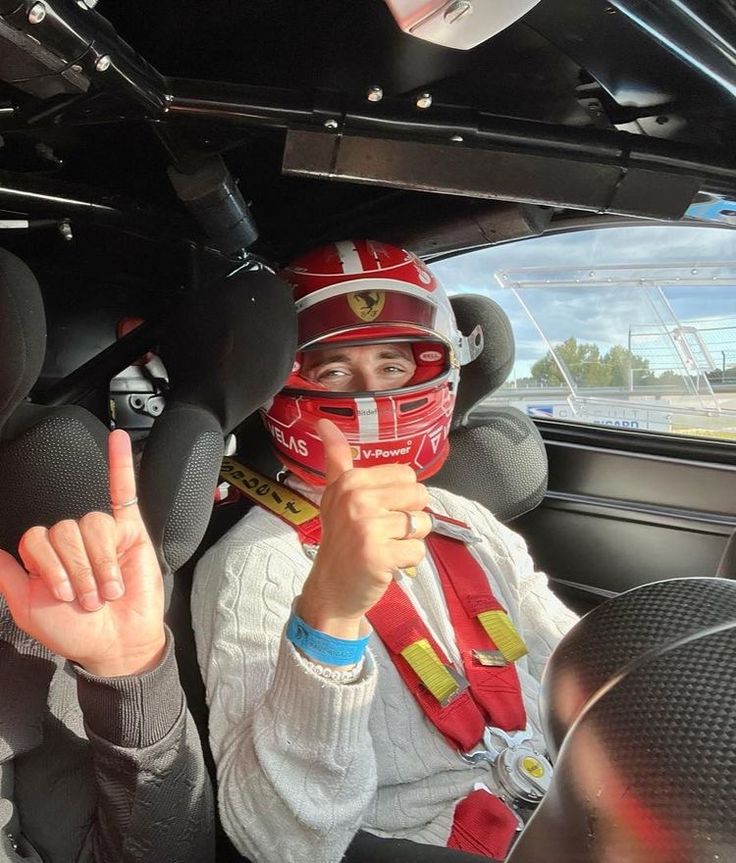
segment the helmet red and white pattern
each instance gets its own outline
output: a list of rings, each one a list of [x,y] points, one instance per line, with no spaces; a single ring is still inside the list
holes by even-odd
[[[294,367],[284,389],[262,411],[265,425],[284,464],[302,479],[317,486],[324,483],[324,450],[314,428],[318,419],[329,418],[342,430],[351,446],[356,467],[396,463],[410,464],[422,480],[437,472],[447,457],[449,434],[461,365],[472,360],[482,350],[482,334],[478,326],[468,338],[459,333],[449,298],[431,271],[414,254],[393,246],[365,240],[334,243],[301,256],[279,274],[293,286],[297,311],[298,347]],[[334,392],[301,376],[303,352],[338,344],[346,346],[380,343],[410,342],[417,368],[413,377],[402,389],[359,393]]]

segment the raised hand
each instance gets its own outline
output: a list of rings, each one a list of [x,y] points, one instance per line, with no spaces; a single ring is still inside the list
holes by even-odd
[[[417,481],[414,471],[408,465],[390,465],[365,468],[354,468],[349,444],[340,430],[329,420],[319,420],[317,430],[325,449],[326,478],[327,484],[321,503],[322,539],[314,565],[304,586],[297,611],[310,626],[337,637],[353,639],[358,637],[363,616],[381,598],[397,570],[417,565],[425,554],[423,539],[431,530],[431,520],[423,510],[429,500],[426,488]],[[410,520],[407,513],[411,513],[417,529],[409,537]]]
[[[166,646],[163,619],[163,587],[160,569],[137,504],[135,479],[130,441],[125,431],[113,431],[108,438],[110,496],[114,515],[91,511],[78,522],[66,519],[49,528],[31,527],[20,540],[19,551],[25,570],[8,554],[0,550],[0,587],[17,626],[56,654],[77,662],[91,673],[103,676],[119,676],[144,672],[157,664]]]

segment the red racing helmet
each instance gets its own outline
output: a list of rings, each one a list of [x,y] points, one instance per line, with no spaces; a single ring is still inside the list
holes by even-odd
[[[283,390],[261,410],[265,425],[285,466],[311,485],[324,485],[324,450],[314,428],[318,419],[328,418],[341,429],[351,446],[356,467],[398,463],[410,464],[422,481],[437,472],[448,455],[448,438],[461,366],[475,358],[482,348],[482,333],[479,326],[467,338],[459,332],[448,297],[433,274],[413,253],[375,241],[360,240],[334,243],[303,255],[279,274],[293,286],[298,325],[298,346],[294,366]],[[304,353],[337,344],[348,346],[399,342],[410,343],[417,367],[411,380],[401,388],[376,392],[335,392],[300,375]]]

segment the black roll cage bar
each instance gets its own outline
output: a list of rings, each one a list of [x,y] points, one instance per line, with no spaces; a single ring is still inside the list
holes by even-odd
[[[144,119],[157,127],[176,164],[186,163],[192,154],[178,134],[216,126],[240,129],[274,129],[286,132],[283,169],[287,174],[338,179],[400,188],[568,207],[596,212],[665,219],[681,219],[699,192],[711,192],[732,200],[736,195],[736,162],[731,154],[617,131],[572,128],[499,116],[458,106],[435,104],[428,110],[419,110],[415,101],[385,98],[376,103],[337,92],[310,92],[164,77],[122,40],[109,22],[94,10],[95,0],[0,0],[0,34],[39,54],[67,97],[39,111],[9,104],[0,109],[0,133],[54,125],[70,126]],[[732,96],[736,95],[736,37],[736,17],[721,4],[699,0],[614,0],[614,5],[660,43]],[[74,197],[37,188],[4,175],[0,179],[0,203],[24,201],[29,205],[81,207]],[[82,190],[82,198],[91,203],[101,193]]]
[[[164,77],[122,39],[108,21],[94,10],[95,0],[0,0],[0,35],[44,64],[56,97],[39,107],[37,101],[19,100],[0,105],[0,134],[111,123],[151,123],[176,166],[185,170],[207,149],[191,145],[213,128],[232,135],[263,128],[285,134],[283,173],[480,198],[487,198],[654,219],[680,220],[703,192],[736,201],[736,158],[730,153],[616,131],[569,127],[495,115],[463,106],[436,104],[423,111],[414,99],[384,98],[377,102],[335,91],[314,92]],[[15,212],[24,207],[41,218],[80,218],[192,248],[202,243],[184,215],[94,189],[0,171],[0,207]],[[736,39],[729,41],[736,19],[722,5],[706,0],[612,0],[612,5],[631,18],[653,38],[733,97],[736,93]],[[58,384],[46,397],[51,404],[80,396],[92,379],[139,355],[153,328],[132,334]]]

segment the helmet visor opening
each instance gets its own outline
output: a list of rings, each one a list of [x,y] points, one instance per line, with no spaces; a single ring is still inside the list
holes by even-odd
[[[348,391],[330,390],[292,374],[288,383],[281,392],[285,395],[292,397],[313,397],[317,395],[321,398],[338,401],[348,399],[357,399],[383,397],[394,398],[403,397],[415,393],[420,394],[426,392],[427,388],[448,384],[452,392],[455,388],[455,383],[452,379],[452,369],[448,367],[443,370],[439,370],[430,377],[411,381],[403,387],[383,390],[363,391]]]
[[[309,345],[297,355],[297,361],[283,391],[292,395],[312,394],[316,391],[328,398],[369,397],[379,394],[393,395],[406,394],[414,389],[444,382],[455,365],[453,350],[435,334],[409,335],[405,333],[386,335],[387,327],[382,327],[378,336],[375,328],[368,328],[362,332],[352,330],[348,333],[332,336]],[[366,391],[345,389],[334,390],[305,374],[304,369],[307,365],[305,358],[318,352],[327,354],[325,362],[340,362],[342,350],[367,346],[382,347],[404,345],[411,348],[414,370],[409,380],[400,386]],[[334,357],[329,354],[334,351]]]

